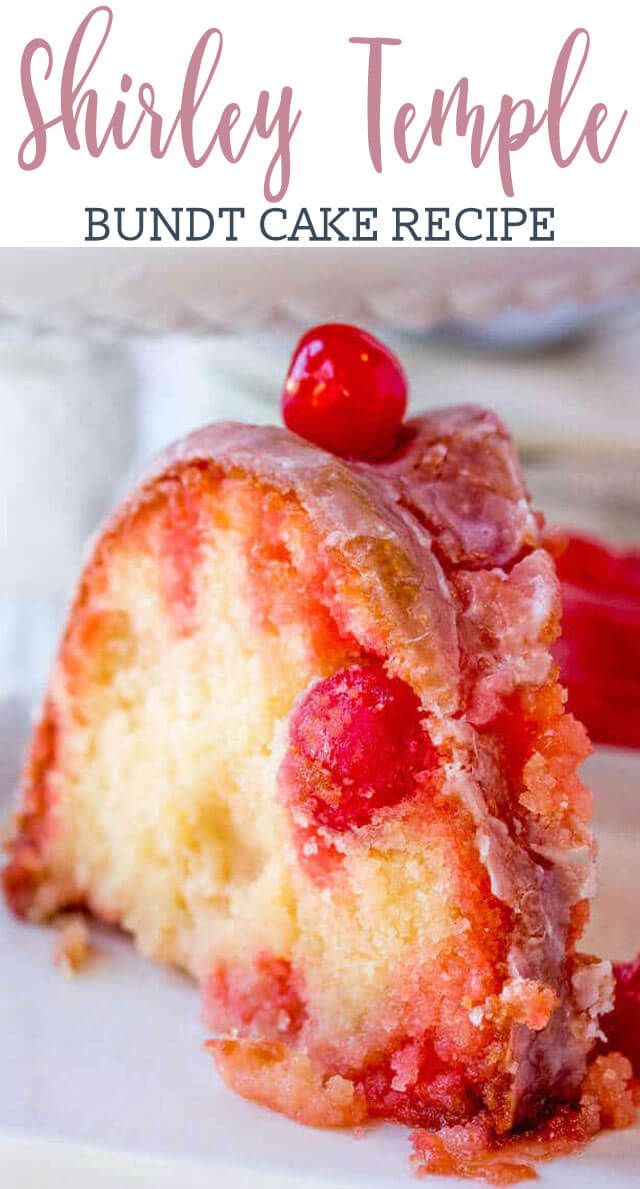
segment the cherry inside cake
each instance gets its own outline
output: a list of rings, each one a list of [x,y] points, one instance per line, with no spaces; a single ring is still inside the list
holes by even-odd
[[[106,524],[81,577],[28,758],[3,882],[8,903],[19,915],[39,921],[78,906],[129,931],[143,955],[186,970],[201,985],[208,1046],[226,1082],[242,1094],[306,1124],[344,1127],[377,1117],[418,1127],[424,1156],[426,1132],[483,1129],[494,1138],[544,1123],[558,1109],[580,1110],[602,1012],[610,1008],[611,967],[576,950],[594,888],[594,846],[588,825],[591,799],[575,772],[590,747],[583,727],[568,713],[551,652],[560,624],[559,586],[507,432],[490,412],[467,406],[434,411],[406,423],[396,392],[380,458],[368,431],[358,452],[358,403],[329,450],[286,429],[226,423],[208,427],[173,447]],[[312,350],[300,399],[311,400],[340,373]],[[301,428],[317,415],[296,409],[298,371],[286,394]],[[622,1094],[629,1072],[621,1057],[614,1068]]]

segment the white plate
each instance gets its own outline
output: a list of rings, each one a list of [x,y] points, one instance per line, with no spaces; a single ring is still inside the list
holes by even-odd
[[[0,1183],[18,1189],[53,1185],[73,1189],[106,1189],[131,1185],[170,1189],[224,1185],[225,1189],[268,1189],[290,1185],[389,1188],[415,1183],[408,1166],[408,1136],[402,1127],[373,1127],[363,1136],[306,1129],[232,1095],[222,1085],[204,1048],[197,993],[185,978],[140,959],[126,939],[106,931],[99,933],[100,957],[90,969],[68,982],[52,964],[52,930],[24,926],[0,909],[0,1175]],[[640,946],[634,906],[639,900],[640,756],[605,748],[589,761],[589,778],[597,791],[597,817],[603,852],[602,895],[591,933],[607,956],[627,957]],[[601,1136],[581,1155],[541,1166],[541,1184],[595,1189],[607,1181],[610,1189],[637,1186],[640,1166],[640,1129]],[[23,706],[16,701],[0,705],[0,810],[7,806],[28,718]],[[458,1181],[433,1179],[423,1183],[454,1188]]]

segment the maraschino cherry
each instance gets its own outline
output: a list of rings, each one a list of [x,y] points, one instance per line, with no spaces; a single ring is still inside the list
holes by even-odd
[[[613,969],[615,981],[614,1010],[603,1017],[601,1023],[611,1049],[620,1051],[631,1061],[636,1077],[640,1077],[640,953],[635,959],[625,964],[614,964]]]
[[[282,398],[283,419],[288,428],[302,437],[340,456],[369,461],[379,461],[392,454],[400,439],[401,428],[407,405],[407,382],[400,363],[384,345],[367,332],[354,326],[334,323],[315,327],[304,333],[293,354]]]
[[[406,682],[388,674],[378,661],[346,667],[315,684],[293,711],[290,724],[290,748],[288,758],[290,800],[309,813],[315,824],[342,831],[366,824],[377,811],[411,797],[417,792],[419,779],[434,767],[436,751],[422,723],[422,709],[418,697]]]

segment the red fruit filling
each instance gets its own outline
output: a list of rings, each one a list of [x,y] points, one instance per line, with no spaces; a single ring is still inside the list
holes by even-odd
[[[611,1049],[621,1052],[630,1060],[636,1076],[640,1078],[640,953],[635,959],[625,964],[614,964],[615,987],[614,1010],[602,1019],[601,1024]]]
[[[202,536],[200,522],[201,508],[196,476],[191,482],[175,483],[169,491],[161,525],[160,552],[161,575],[164,595],[176,629],[181,634],[188,634],[192,627],[197,598],[196,591],[196,576],[202,548]]]
[[[393,354],[373,336],[353,326],[338,324],[328,324],[312,328],[302,337],[293,354],[282,399],[283,418],[287,427],[304,438],[338,455],[372,461],[388,457],[399,443],[401,427],[407,405],[407,382],[400,364]]]
[[[603,1128],[621,1129],[632,1125],[636,1116],[629,1081],[631,1071],[628,1061],[619,1053],[597,1057],[588,1070],[578,1106],[558,1105],[551,1116],[530,1130],[497,1134],[490,1119],[482,1113],[461,1124],[445,1126],[437,1131],[418,1129],[411,1136],[414,1153],[412,1160],[418,1174],[452,1175],[498,1186],[509,1185],[537,1179],[535,1164],[540,1161],[580,1152],[594,1135]]]
[[[411,688],[400,679],[388,675],[378,662],[369,664],[356,664],[316,683],[293,712],[290,725],[290,748],[284,763],[282,784],[284,797],[292,806],[301,810],[303,820],[310,818],[317,825],[340,831],[366,824],[379,809],[394,805],[416,793],[420,776],[433,769],[437,755],[421,720],[423,713],[419,700]]]
[[[433,1045],[427,1039],[420,1041],[410,1041],[373,1066],[368,1067],[360,1077],[365,1092],[369,1116],[395,1120],[409,1126],[441,1127],[445,1121],[466,1121],[479,1107],[463,1070],[450,1069],[439,1059]]]
[[[292,1042],[305,1021],[306,1011],[299,987],[299,978],[293,974],[290,962],[267,953],[257,955],[250,966],[228,966],[221,962],[205,982],[203,990],[205,1024],[216,1033],[254,1039],[261,1042],[266,1039]]]

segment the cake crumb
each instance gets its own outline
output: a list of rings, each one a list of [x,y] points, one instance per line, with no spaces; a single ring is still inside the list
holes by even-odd
[[[536,1126],[519,1132],[498,1134],[489,1116],[482,1113],[460,1124],[445,1125],[438,1129],[418,1128],[410,1135],[413,1151],[410,1162],[419,1176],[434,1174],[484,1182],[494,1186],[504,1186],[538,1179],[537,1166],[539,1162],[581,1152],[592,1138],[602,1130],[620,1130],[632,1126],[636,1118],[635,1088],[631,1063],[621,1053],[611,1052],[596,1056],[589,1067],[583,1083],[581,1099],[576,1106],[561,1104]]]
[[[54,948],[54,964],[69,978],[73,977],[88,965],[95,952],[91,939],[88,925],[85,918],[78,914],[60,917]]]

